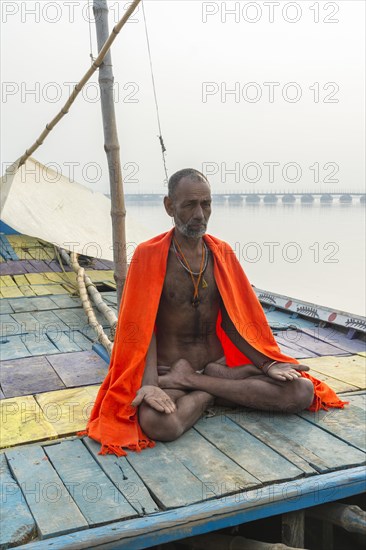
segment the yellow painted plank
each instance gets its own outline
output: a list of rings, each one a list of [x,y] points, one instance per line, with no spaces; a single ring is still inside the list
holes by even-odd
[[[16,286],[16,284],[12,277],[8,275],[2,275],[4,276],[0,276],[0,286],[3,287],[3,286],[12,287]]]
[[[87,270],[86,273],[90,278],[93,282],[95,282],[110,281],[114,283],[114,278],[113,271],[111,270]]]
[[[1,287],[1,291],[2,297],[9,298],[21,297],[25,296],[23,294],[16,285],[12,287],[3,286]]]
[[[350,385],[355,386],[360,389],[366,389],[366,358],[357,354],[346,357],[339,357],[329,356],[306,359],[305,363],[311,368],[310,374],[314,373],[315,377],[319,373],[329,376]]]
[[[340,393],[346,392],[359,391],[359,388],[360,387],[348,384],[347,383],[332,377],[319,372],[316,372],[312,370],[310,374],[319,380],[326,382],[335,392]]]
[[[358,352],[358,356],[359,355],[363,357],[366,357],[366,352]]]
[[[51,422],[54,429],[59,436],[73,434],[86,428],[86,425],[99,388],[99,386],[87,386],[87,387],[67,389],[43,393],[35,395],[35,399],[41,408],[47,415],[47,419]]]
[[[2,448],[57,437],[57,433],[52,424],[37,403],[33,396],[23,396],[21,397],[4,399],[0,401],[0,411],[2,423],[0,434],[0,447]]]
[[[22,285],[28,285],[28,282],[25,276],[26,275],[14,275],[13,277],[16,283],[19,287]]]
[[[31,287],[33,291],[34,291],[36,295],[41,296],[53,294],[66,294],[70,291],[61,285],[54,284],[50,284],[48,285],[32,285]]]
[[[29,285],[21,285],[20,284],[19,289],[23,294],[25,296],[33,296],[37,295],[35,293]]]

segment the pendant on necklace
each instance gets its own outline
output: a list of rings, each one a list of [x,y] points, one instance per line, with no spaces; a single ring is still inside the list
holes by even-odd
[[[202,280],[202,288],[207,288],[208,286],[208,284],[204,278]]]
[[[193,297],[192,303],[191,301],[193,307],[196,308],[199,306],[200,302],[201,301],[197,298],[199,297],[195,297],[194,299]]]

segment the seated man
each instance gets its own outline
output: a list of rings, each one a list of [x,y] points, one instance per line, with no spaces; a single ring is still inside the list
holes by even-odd
[[[343,407],[342,403],[330,388],[306,374],[308,367],[281,353],[275,341],[259,302],[231,248],[224,242],[205,234],[211,211],[211,196],[209,182],[199,171],[185,168],[170,178],[164,204],[167,212],[174,220],[174,229],[139,246],[131,262],[120,309],[118,327],[108,375],[101,388],[88,425],[89,436],[102,442],[102,452],[125,454],[123,447],[137,450],[153,444],[151,440],[169,441],[177,438],[195,423],[207,407],[214,404],[246,406],[262,410],[297,412],[309,407],[315,410],[327,406]]]

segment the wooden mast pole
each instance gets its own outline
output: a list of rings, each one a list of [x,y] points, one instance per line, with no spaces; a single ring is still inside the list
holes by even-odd
[[[117,129],[113,89],[114,79],[112,65],[111,51],[108,51],[99,69],[99,83],[101,95],[101,104],[105,142],[104,147],[107,157],[109,173],[111,204],[112,232],[113,240],[114,276],[117,287],[117,306],[119,306],[127,271],[126,240],[125,220],[126,215],[120,154],[120,148]],[[108,10],[107,0],[93,0],[93,10],[96,24],[98,51],[102,49],[109,35]]]

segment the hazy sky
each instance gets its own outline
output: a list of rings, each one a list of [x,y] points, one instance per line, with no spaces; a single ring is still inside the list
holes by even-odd
[[[364,179],[364,1],[315,2],[311,1],[203,2],[196,0],[144,0],[169,174],[180,168],[191,166],[206,171],[212,182],[214,191],[263,190],[362,190]],[[94,22],[89,26],[88,0],[3,1],[1,5],[2,36],[1,41],[2,117],[1,144],[2,173],[6,163],[14,161],[29,147],[67,99],[72,84],[80,79],[90,64],[89,31],[92,35],[92,51],[97,54]],[[132,21],[125,26],[112,49],[115,82],[115,100],[126,192],[165,192],[164,178],[142,12],[140,7]],[[65,117],[34,155],[38,160],[56,167],[94,190],[109,191],[96,75]],[[126,1],[110,0],[110,28],[123,15]]]

